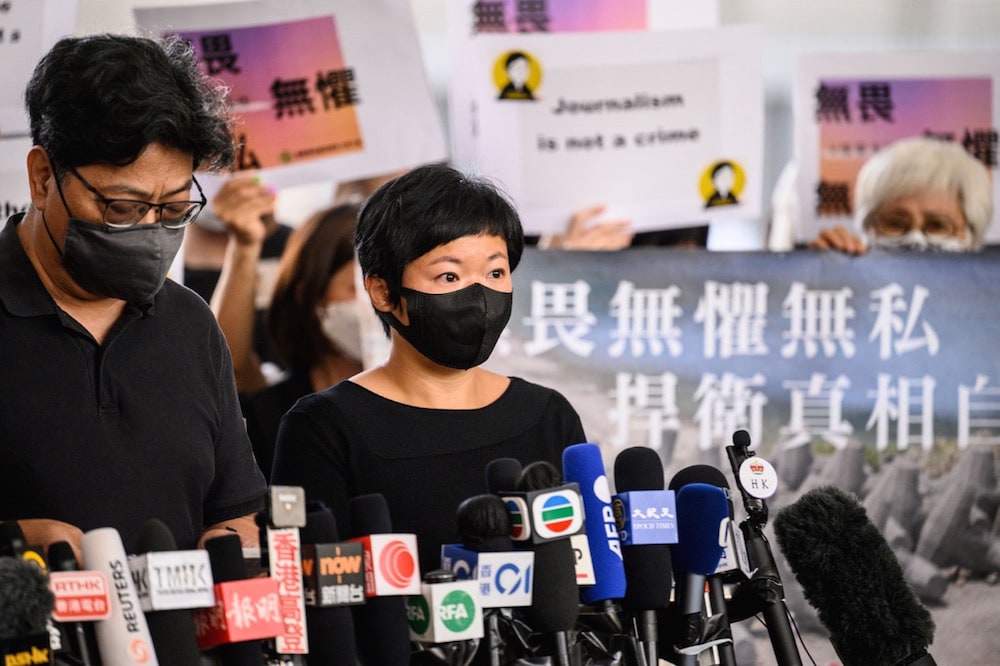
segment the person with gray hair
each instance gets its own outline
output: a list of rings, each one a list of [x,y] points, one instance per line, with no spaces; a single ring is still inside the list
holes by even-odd
[[[957,143],[926,137],[915,137],[900,140],[876,152],[859,171],[855,187],[855,228],[860,237],[840,226],[824,229],[815,240],[809,243],[810,248],[839,250],[852,254],[861,254],[870,248],[911,250],[974,251],[981,249],[993,212],[991,177],[985,166]]]

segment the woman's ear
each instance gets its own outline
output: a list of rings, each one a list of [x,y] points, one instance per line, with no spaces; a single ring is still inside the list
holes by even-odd
[[[374,308],[381,312],[390,312],[393,308],[389,295],[389,290],[387,282],[382,277],[372,276],[367,276],[364,280],[365,289]]]

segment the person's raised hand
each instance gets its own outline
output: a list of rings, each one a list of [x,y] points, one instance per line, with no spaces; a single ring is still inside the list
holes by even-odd
[[[807,245],[810,249],[827,250],[837,250],[848,254],[859,255],[864,254],[867,249],[865,242],[860,238],[842,226],[839,225],[823,229],[817,237]]]
[[[268,225],[272,221],[275,208],[275,195],[254,176],[238,176],[227,181],[213,198],[212,203],[214,214],[226,228],[232,239],[243,245],[251,245],[263,243],[268,231]]]
[[[578,211],[572,216],[564,233],[555,235],[550,239],[548,247],[552,249],[583,250],[618,250],[629,246],[635,233],[631,229],[631,221],[626,219],[595,221],[607,210],[605,205],[595,205]]]

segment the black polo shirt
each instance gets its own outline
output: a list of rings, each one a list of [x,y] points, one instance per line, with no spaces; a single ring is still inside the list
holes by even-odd
[[[57,306],[42,284],[21,245],[15,229],[24,214],[12,216],[0,234],[0,519],[51,518],[71,523],[84,530],[112,526],[120,532],[127,551],[132,549],[141,524],[155,516],[170,526],[179,548],[194,548],[204,526],[262,509],[266,484],[255,462],[239,409],[228,346],[209,308],[195,293],[169,280],[150,303],[140,307],[128,305],[102,346],[79,324]]]

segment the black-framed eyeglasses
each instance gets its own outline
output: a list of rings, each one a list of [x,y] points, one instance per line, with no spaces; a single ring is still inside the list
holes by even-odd
[[[174,229],[186,226],[195,220],[207,203],[207,200],[198,181],[192,176],[192,180],[201,198],[201,201],[180,201],[157,204],[143,201],[126,199],[111,199],[106,197],[82,177],[74,167],[67,170],[72,174],[93,194],[99,199],[104,206],[103,223],[114,228],[129,228],[140,222],[152,208],[156,210],[158,220],[164,227]]]

